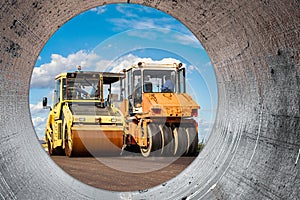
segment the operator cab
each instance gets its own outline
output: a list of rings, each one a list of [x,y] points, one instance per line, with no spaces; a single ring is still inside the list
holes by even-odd
[[[106,107],[110,105],[113,100],[120,101],[118,91],[114,91],[115,88],[121,88],[120,81],[124,76],[124,74],[117,73],[101,72],[75,71],[77,72],[60,73],[55,79],[55,87],[53,97],[53,107],[59,103],[67,102],[72,103],[96,104],[102,107]],[[43,102],[43,108],[50,108],[47,105],[47,99],[48,98],[44,97]]]
[[[177,64],[148,64],[140,62],[136,65],[131,66],[127,69],[124,70],[125,75],[126,79],[123,85],[127,86],[121,95],[128,99],[129,107],[129,114],[142,113],[142,106],[143,94],[148,93],[185,93],[186,88],[185,83],[185,68],[183,68],[181,63]]]

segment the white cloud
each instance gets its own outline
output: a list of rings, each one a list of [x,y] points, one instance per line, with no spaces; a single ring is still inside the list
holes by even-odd
[[[42,102],[38,102],[37,104],[30,104],[30,110],[32,114],[36,114],[42,111],[43,111]]]
[[[127,17],[138,17],[138,15],[134,13],[145,13],[149,14],[152,13],[156,13],[157,15],[157,10],[153,8],[145,6],[135,6],[123,4],[119,4],[116,8],[117,11],[122,14],[126,16]]]
[[[199,137],[199,141],[203,141],[201,140],[207,141],[207,140],[209,137],[209,135],[212,129],[213,125],[214,122],[212,120],[210,121],[206,119],[200,117],[199,116],[197,120],[198,122],[198,129]]]
[[[40,102],[39,102],[35,104],[30,104],[30,109],[32,121],[34,128],[38,137],[41,138],[44,136],[46,124],[46,121],[48,117],[49,111],[49,109],[43,109],[41,100]]]
[[[141,58],[137,56],[130,54],[127,55],[122,57],[115,61],[110,64],[110,66],[114,66],[110,68],[112,72],[118,72],[123,71],[121,70],[130,66],[131,65],[139,63],[137,62],[154,63],[161,64],[174,63],[178,63],[182,61],[172,58],[165,58],[161,60],[154,60],[151,58]],[[182,65],[185,67],[185,64]]]
[[[52,54],[51,58],[51,62],[44,64],[39,67],[34,68],[31,81],[31,88],[53,88],[54,84],[54,77],[63,72],[74,71],[76,70],[78,65],[82,66],[82,70],[89,71],[106,71],[111,70],[114,72],[120,72],[124,68],[129,66],[133,64],[137,64],[138,62],[161,63],[167,63],[171,62],[172,63],[179,62],[181,61],[171,58],[165,58],[159,61],[155,61],[150,58],[140,58],[131,54],[125,55],[127,56],[122,57],[115,61],[106,60],[102,60],[99,56],[94,53],[88,53],[82,50],[72,54],[71,54],[66,57],[56,54]],[[35,107],[32,108],[35,109]]]
[[[100,6],[98,7],[97,7],[90,9],[90,11],[95,12],[100,15],[101,14],[105,13],[107,11],[107,7],[105,6]]]
[[[33,124],[35,127],[39,127],[40,125],[44,125],[46,121],[46,119],[42,117],[36,117],[32,119]]]
[[[134,14],[134,10],[133,7],[122,4],[121,4],[117,6],[116,9],[119,13],[123,14],[127,17],[138,17],[138,15],[136,14]]]
[[[191,74],[192,72],[193,74],[196,69],[197,71],[197,67],[193,65],[189,65],[187,68],[187,72]]]
[[[190,34],[189,35],[187,34],[177,33],[179,34],[175,34],[173,35],[174,41],[174,42],[179,43],[184,45],[188,45],[198,48],[203,48],[201,44],[198,40],[194,35]]]
[[[134,30],[127,33],[128,36],[139,38],[150,40],[158,40],[162,41],[163,40],[160,38],[158,38],[162,36],[160,35],[166,32],[170,30],[164,29],[157,29],[157,31],[141,31],[137,29],[138,30]]]
[[[135,14],[136,13],[149,13],[147,14],[154,12],[154,10],[146,7],[145,8],[141,7],[140,7],[136,9],[132,9],[129,7],[122,5],[121,5],[117,7],[117,9],[120,13],[124,15],[123,17],[114,18],[108,19],[108,22],[112,23],[116,30],[140,29],[150,28],[169,29],[180,30],[186,32],[186,28],[179,22],[174,18],[161,16],[156,18],[152,16],[150,17],[143,17],[139,15]]]
[[[169,43],[173,44],[186,46],[203,50],[203,48],[201,44],[193,34],[189,33],[183,33],[175,31],[170,27],[166,26],[162,28],[162,27],[156,25],[154,22],[150,21],[146,21],[142,22],[129,22],[134,24],[132,28],[134,28],[133,29],[125,33],[131,37],[140,38],[148,40],[160,41],[162,43],[166,43],[166,45]],[[129,20],[123,19],[124,20],[117,22],[120,23],[119,27],[124,26],[125,27]]]
[[[51,56],[51,62],[49,63],[44,64],[39,67],[35,67],[32,74],[31,85],[32,88],[48,88],[54,85],[54,77],[60,73],[70,71],[74,71],[76,70],[78,65],[82,66],[83,69],[88,69],[92,66],[93,66],[99,62],[99,56],[93,53],[88,53],[82,50],[75,53],[76,54],[71,54],[66,57],[61,56],[63,55],[53,54]]]
[[[206,68],[211,68],[212,67],[212,63],[210,61],[206,63],[202,66]]]
[[[46,111],[48,112],[37,114],[37,116],[33,116],[32,114],[32,121],[34,128],[35,131],[38,137],[41,138],[44,136],[46,127],[46,124],[48,116],[49,110]]]
[[[49,113],[49,109],[44,109],[42,104],[42,100],[39,100],[36,104],[30,103],[30,111],[32,116],[37,116],[42,114]],[[51,90],[46,97],[47,97],[48,101],[48,107],[51,103],[50,101],[49,103],[49,99],[51,102],[52,94],[53,96],[53,91]]]
[[[160,26],[156,25],[153,19],[149,18],[146,19],[146,18],[142,20],[138,19],[131,19],[117,18],[113,18],[109,20],[112,23],[115,28],[115,30],[133,29],[137,29],[154,28],[160,28]]]

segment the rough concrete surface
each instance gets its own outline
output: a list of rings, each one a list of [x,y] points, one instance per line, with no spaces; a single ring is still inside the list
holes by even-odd
[[[3,0],[0,4],[0,82],[0,118],[0,199],[300,199],[300,161],[297,162],[300,145],[300,63],[300,4],[299,0],[210,0],[123,0],[74,0],[70,1],[60,0],[43,1],[39,0]],[[219,100],[217,116],[212,133],[207,145],[195,161],[180,175],[164,184],[144,191],[136,191],[119,193],[101,190],[88,186],[72,178],[54,164],[39,145],[34,132],[30,115],[28,98],[31,75],[34,64],[44,44],[58,28],[71,18],[88,9],[108,3],[120,3],[137,3],[153,7],[168,13],[178,19],[192,31],[203,45],[211,59],[217,76]]]

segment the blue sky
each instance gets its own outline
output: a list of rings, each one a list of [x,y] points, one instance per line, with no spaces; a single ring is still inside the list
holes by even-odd
[[[112,4],[95,8],[80,14],[69,21],[56,31],[43,48],[37,61],[32,76],[30,94],[30,106],[33,124],[39,138],[44,137],[45,124],[49,110],[43,110],[41,101],[44,96],[47,96],[51,104],[51,99],[55,75],[65,71],[74,71],[78,65],[81,65],[83,70],[118,71],[123,68],[140,61],[153,62],[182,62],[187,70],[187,79],[188,91],[196,100],[201,107],[199,114],[199,137],[207,139],[210,130],[213,122],[217,104],[217,90],[214,72],[209,58],[205,50],[190,31],[176,19],[158,10],[140,5],[128,4]]]

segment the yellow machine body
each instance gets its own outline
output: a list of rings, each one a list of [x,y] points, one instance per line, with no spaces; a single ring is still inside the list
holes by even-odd
[[[56,85],[53,98],[53,107],[50,111],[46,126],[45,141],[48,147],[48,151],[50,155],[57,154],[65,154],[68,156],[85,156],[89,155],[96,156],[119,155],[123,144],[123,124],[124,122],[122,113],[115,107],[113,102],[110,97],[113,96],[110,88],[113,83],[118,82],[123,75],[115,73],[83,72],[74,72],[72,73],[63,73],[56,77]],[[44,97],[44,107],[47,108],[47,101]],[[107,85],[108,90],[107,94],[104,91],[105,85]],[[105,94],[108,98],[103,98]]]

